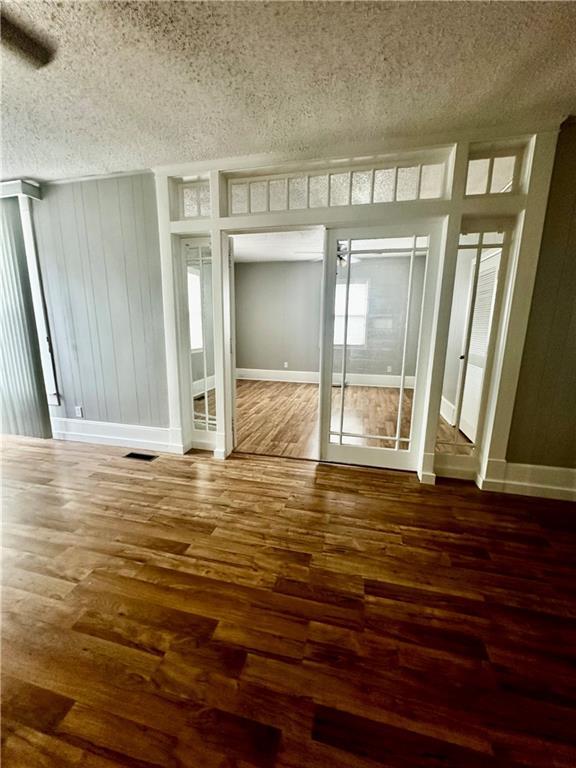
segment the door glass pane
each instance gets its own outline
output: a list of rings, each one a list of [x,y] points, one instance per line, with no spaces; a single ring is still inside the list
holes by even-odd
[[[455,276],[440,413],[437,435],[436,452],[457,455],[473,455],[478,435],[485,379],[485,371],[493,332],[495,299],[502,254],[503,233],[473,233],[461,236]],[[497,239],[501,243],[496,245],[489,245]]]
[[[412,407],[420,334],[420,321],[427,251],[427,239],[406,238],[377,238],[348,241],[340,244],[334,306],[334,331],[332,403],[330,427],[330,443],[335,444],[406,450],[410,447]],[[382,252],[382,247],[391,245],[390,249]]]
[[[212,269],[210,248],[196,245],[192,241],[186,243],[187,295],[189,328],[190,366],[193,406],[193,418],[194,430],[216,431],[216,415],[214,369],[214,345],[212,291]]]

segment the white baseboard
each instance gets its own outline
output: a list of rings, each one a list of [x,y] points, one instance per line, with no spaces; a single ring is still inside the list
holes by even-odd
[[[319,373],[315,371],[301,371],[237,368],[236,373],[237,379],[268,381],[282,381],[298,383],[319,383]],[[396,388],[400,387],[400,376],[392,375],[358,374],[348,373],[346,377],[347,384],[362,386],[389,387]],[[410,389],[414,387],[414,376],[408,376],[405,380],[405,387]],[[340,385],[341,379],[335,374],[333,381],[333,385]]]
[[[319,373],[316,371],[300,371],[280,370],[258,369],[252,369],[236,368],[236,377],[239,379],[269,381],[285,381],[299,383],[319,383]]]
[[[88,443],[120,446],[128,448],[178,454],[183,454],[192,449],[213,451],[215,456],[220,457],[224,441],[224,433],[214,432],[196,432],[185,446],[182,441],[181,429],[122,424],[69,418],[51,417],[53,438],[64,440]]]
[[[453,426],[455,418],[455,405],[442,395],[441,402],[440,413],[442,417],[449,425]]]
[[[168,428],[121,424],[69,418],[51,417],[53,438],[58,439],[90,443],[114,445],[173,453],[184,453],[183,449],[180,431]]]
[[[436,474],[440,477],[451,478],[465,480],[475,480],[478,473],[478,459],[474,456],[443,454],[439,453],[435,454],[434,467]]]
[[[530,496],[571,501],[576,501],[576,469],[511,463],[504,461],[490,461],[485,476],[477,475],[476,484],[483,490],[509,493]]]

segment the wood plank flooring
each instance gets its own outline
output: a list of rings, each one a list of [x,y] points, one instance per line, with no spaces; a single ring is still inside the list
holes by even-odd
[[[235,456],[223,463],[205,454],[162,456],[149,463],[123,458],[123,448],[12,438],[3,443],[3,764],[8,768],[409,768],[467,768],[572,767],[576,764],[576,524],[574,504],[482,493],[472,486],[453,482],[421,487],[413,475],[273,458]]]
[[[319,456],[318,433],[318,385],[305,383],[237,380],[236,402],[237,440],[236,448],[238,452],[265,455],[315,459]],[[394,388],[355,386],[346,389],[343,431],[365,434],[395,435],[398,410],[399,390]],[[456,445],[448,445],[447,441],[454,441],[454,430],[441,418],[438,431],[439,444],[437,450],[444,453],[469,454],[469,440],[461,433],[457,433]],[[400,436],[409,436],[412,399],[411,389],[404,393],[403,415]],[[346,444],[393,448],[394,442],[364,438],[344,438]],[[333,390],[333,428],[338,429],[341,390],[335,386]]]

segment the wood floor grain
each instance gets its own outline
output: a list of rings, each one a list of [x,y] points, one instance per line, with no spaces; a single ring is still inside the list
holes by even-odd
[[[3,765],[12,768],[423,768],[567,768],[576,765],[576,518],[571,504],[484,493],[469,485],[445,482],[435,487],[420,486],[413,475],[293,460],[236,455],[223,463],[205,454],[162,456],[148,464],[125,458],[122,448],[11,438],[3,442],[3,566],[2,677]]]
[[[306,383],[238,380],[236,384],[236,450],[243,453],[310,459],[319,459],[318,425],[319,413],[318,385]],[[346,389],[343,430],[350,433],[391,436],[396,434],[399,396],[399,390],[395,388],[359,386],[354,385]],[[469,455],[472,445],[463,433],[456,431],[441,418],[439,419],[437,452]],[[394,448],[395,444],[384,439],[345,437],[344,444],[373,447]],[[401,437],[409,437],[412,400],[412,390],[404,392]],[[332,394],[332,428],[337,430],[339,425],[341,389],[334,386]]]

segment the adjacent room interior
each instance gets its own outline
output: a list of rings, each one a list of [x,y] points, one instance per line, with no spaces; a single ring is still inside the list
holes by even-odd
[[[235,338],[236,381],[235,446],[236,452],[317,460],[319,456],[319,394],[324,236],[323,229],[310,229],[232,235],[234,266]],[[425,249],[416,252],[410,277],[409,248],[399,238],[384,251],[355,253],[350,258],[351,276],[347,282],[346,262],[341,258],[335,289],[331,424],[335,431],[342,416],[343,442],[352,445],[390,445],[398,425],[401,371],[404,364],[400,437],[407,438],[411,427],[412,397],[420,327],[420,307],[425,266]],[[436,452],[468,456],[474,452],[482,400],[482,390],[494,320],[497,284],[504,238],[504,232],[467,232],[461,236],[456,268]],[[212,331],[209,312],[201,319],[193,308],[190,314],[192,347],[195,418],[215,417],[213,361],[202,349],[202,326],[209,338]],[[210,292],[208,256],[204,258],[204,300],[200,294],[200,270],[193,266],[188,268],[190,306],[204,306]],[[406,303],[409,278],[411,282],[409,308]],[[345,356],[343,350],[345,326],[347,337]]]
[[[322,228],[279,232],[233,235],[236,362],[235,450],[239,452],[318,460],[318,399],[323,251],[324,234]]]

